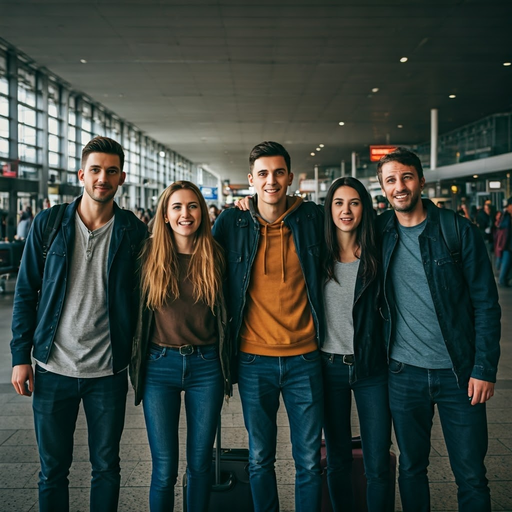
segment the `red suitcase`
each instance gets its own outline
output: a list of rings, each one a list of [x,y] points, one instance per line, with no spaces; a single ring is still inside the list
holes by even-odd
[[[355,512],[367,512],[367,508],[366,491],[367,483],[364,471],[364,466],[362,454],[361,440],[359,436],[352,438],[352,452],[353,456],[352,471],[352,485],[354,496]],[[327,464],[325,440],[322,440],[321,455],[321,462],[323,483],[322,490],[322,512],[333,512],[329,494],[327,479],[327,472],[326,468]],[[388,508],[384,512],[394,512],[395,498],[396,466],[396,455],[390,451],[390,472],[391,476],[390,483]]]

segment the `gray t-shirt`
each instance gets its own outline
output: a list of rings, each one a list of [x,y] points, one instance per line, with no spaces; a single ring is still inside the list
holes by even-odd
[[[75,218],[75,239],[71,259],[65,298],[53,346],[47,364],[37,361],[41,367],[57,374],[80,378],[102,377],[113,374],[107,299],[107,267],[109,248],[114,221],[114,217],[97,230],[90,232],[81,219],[77,211]]]
[[[418,238],[425,228],[427,220],[418,225],[413,227],[405,227],[398,224],[399,240],[391,261],[389,278],[392,285],[392,291],[396,305],[395,318],[390,355],[392,359],[421,368],[438,369],[452,368],[452,364],[441,331],[423,266]]]
[[[359,259],[353,262],[347,263],[336,262],[334,270],[338,282],[332,279],[327,282],[324,287],[324,301],[326,324],[326,335],[324,343],[321,350],[330,353],[347,355],[354,354],[353,306],[356,281],[360,262]]]

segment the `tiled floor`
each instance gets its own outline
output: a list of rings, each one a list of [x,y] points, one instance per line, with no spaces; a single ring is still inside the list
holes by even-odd
[[[12,308],[12,283],[8,283],[8,292],[0,298],[0,512],[24,512],[37,510],[38,457],[34,434],[30,398],[16,396],[10,384],[10,319]],[[488,411],[490,439],[487,465],[494,511],[512,510],[512,334],[512,290],[500,290],[503,315],[502,355],[495,397],[489,402]],[[124,512],[142,512],[148,510],[148,495],[151,467],[151,461],[141,407],[133,407],[133,394],[129,393],[127,415],[121,450],[122,484],[119,511]],[[433,429],[430,474],[433,511],[457,511],[456,490],[439,424],[436,419]],[[88,511],[90,468],[88,457],[86,428],[82,414],[76,429],[74,460],[70,477],[70,499],[72,512]],[[286,414],[283,408],[279,415],[278,451],[277,470],[282,511],[293,511],[293,486],[294,472]],[[223,447],[247,447],[247,436],[243,423],[239,399],[236,394],[223,409]],[[184,444],[186,433],[185,426],[182,421],[180,476],[184,471]],[[176,511],[182,510],[182,487],[176,485]],[[357,419],[354,414],[353,423],[357,432]],[[232,512],[244,512],[243,506]],[[397,510],[401,509],[397,494]]]

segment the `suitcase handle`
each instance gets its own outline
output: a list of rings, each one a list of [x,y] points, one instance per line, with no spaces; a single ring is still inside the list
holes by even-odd
[[[229,472],[227,480],[223,483],[215,483],[212,487],[212,492],[223,492],[231,490],[236,484],[237,480],[235,475],[233,472]]]

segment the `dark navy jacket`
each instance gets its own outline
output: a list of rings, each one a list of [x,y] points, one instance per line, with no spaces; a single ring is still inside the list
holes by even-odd
[[[49,250],[45,265],[42,254],[42,238],[50,213],[49,209],[39,213],[35,218],[26,243],[17,280],[13,309],[11,350],[13,366],[21,364],[30,364],[32,349],[34,358],[44,363],[48,360],[59,322],[66,294],[71,252],[74,244],[75,228],[75,214],[80,197],[67,207],[59,230]],[[147,234],[147,228],[132,212],[120,209],[114,202],[115,217],[107,263],[107,298],[114,373],[126,368],[130,362],[131,346],[137,315],[138,298],[135,292],[136,261],[141,244]]]
[[[225,296],[231,321],[231,333],[236,347],[243,318],[247,291],[250,281],[252,267],[258,246],[261,225],[255,217],[254,203],[256,196],[250,202],[250,211],[241,211],[234,208],[222,212],[213,226],[213,235],[224,249],[227,266],[227,284]],[[322,279],[321,256],[323,241],[323,216],[320,208],[312,202],[304,202],[284,218],[284,224],[291,230],[296,250],[305,280],[308,298],[315,326],[318,345],[323,342],[325,321],[323,308],[321,283]]]
[[[459,215],[456,216],[459,227],[461,242],[461,263],[457,264],[453,260],[441,234],[438,208],[430,200],[423,200],[427,213],[427,222],[423,233],[419,236],[420,250],[427,280],[442,334],[460,386],[466,385],[470,377],[495,383],[500,350],[499,344],[501,331],[500,322],[501,311],[498,302],[498,295],[493,273],[482,236],[475,225]],[[377,230],[381,240],[382,248],[384,300],[382,310],[386,343],[388,348],[388,358],[395,315],[395,306],[390,288],[388,272],[391,259],[399,238],[396,215],[377,218]]]

